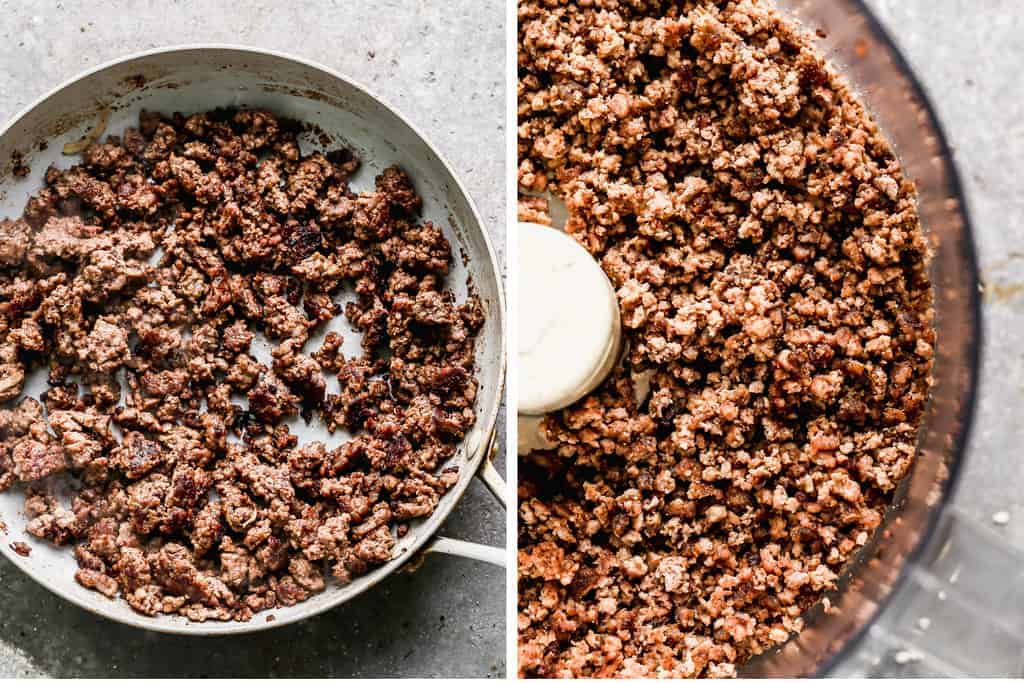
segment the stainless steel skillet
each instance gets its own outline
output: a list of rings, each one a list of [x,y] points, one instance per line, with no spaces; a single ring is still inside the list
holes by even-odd
[[[0,518],[9,530],[0,534],[0,552],[49,590],[92,612],[142,629],[179,634],[212,635],[252,632],[298,621],[339,605],[374,586],[420,550],[450,553],[503,565],[505,550],[434,536],[477,473],[504,505],[504,485],[489,461],[503,392],[505,363],[504,302],[500,273],[490,241],[475,206],[449,165],[410,122],[359,85],[325,67],[271,51],[220,45],[198,45],[152,50],[97,67],[61,85],[25,109],[0,131],[0,161],[8,164],[0,171],[0,216],[19,216],[29,195],[39,189],[47,166],[69,167],[79,159],[62,154],[64,144],[78,140],[104,119],[109,134],[137,124],[139,110],[192,112],[230,106],[261,107],[316,126],[319,134],[302,139],[303,151],[343,145],[356,151],[364,165],[353,181],[354,190],[372,187],[374,175],[393,163],[407,169],[424,201],[424,216],[442,226],[455,251],[449,285],[463,296],[471,282],[488,315],[477,342],[478,419],[451,463],[460,465],[460,479],[429,518],[413,522],[410,533],[398,542],[390,562],[345,586],[332,585],[306,602],[265,612],[246,623],[194,623],[177,616],[146,617],[135,612],[122,599],[111,600],[78,585],[72,578],[77,566],[68,548],[56,548],[24,534],[23,496],[16,490],[0,495]],[[291,426],[301,439],[328,439],[326,432],[297,422]],[[45,375],[36,375],[26,384],[26,394],[36,396],[45,388]],[[23,179],[12,174],[15,156],[20,154],[32,172]],[[18,540],[32,546],[31,556],[23,557],[9,547]],[[340,328],[345,338],[357,344],[358,333]],[[334,443],[347,435],[335,434]]]

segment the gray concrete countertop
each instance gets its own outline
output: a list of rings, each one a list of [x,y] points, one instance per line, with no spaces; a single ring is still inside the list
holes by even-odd
[[[355,78],[401,110],[442,150],[465,182],[489,228],[504,269],[504,2],[500,0],[292,0],[282,3],[265,0],[206,1],[48,2],[0,2],[0,120],[6,120],[42,93],[87,68],[128,53],[164,45],[203,42],[233,43],[276,49],[321,62]],[[0,676],[169,677],[499,677],[505,674],[505,574],[496,567],[443,556],[430,556],[415,574],[398,574],[353,602],[306,622],[257,635],[207,640],[151,634],[107,622],[58,599],[0,558]],[[474,483],[441,532],[451,537],[504,546],[505,515],[478,481]]]

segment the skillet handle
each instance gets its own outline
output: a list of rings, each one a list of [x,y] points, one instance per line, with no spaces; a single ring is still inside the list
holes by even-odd
[[[444,537],[435,537],[424,549],[424,554],[441,553],[489,563],[504,568],[507,564],[506,549]],[[494,466],[492,461],[496,448],[496,432],[491,434],[487,453],[476,474],[503,508],[507,510],[506,484]]]
[[[507,509],[507,498],[506,483],[494,465],[491,457],[486,457],[476,474],[503,508]],[[490,452],[493,456],[494,448],[493,441]]]
[[[438,553],[456,556],[484,562],[501,567],[506,567],[507,563],[506,552],[504,548],[463,541],[446,537],[436,537],[424,549],[425,553]]]

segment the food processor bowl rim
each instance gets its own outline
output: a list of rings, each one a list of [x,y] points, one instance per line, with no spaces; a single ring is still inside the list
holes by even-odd
[[[873,35],[888,48],[897,69],[906,76],[914,97],[921,105],[929,123],[936,133],[936,145],[949,173],[948,180],[953,196],[957,198],[957,211],[962,217],[964,236],[961,249],[963,257],[968,265],[973,286],[968,289],[969,309],[972,313],[968,357],[968,383],[963,395],[963,403],[960,409],[961,427],[953,436],[952,451],[958,456],[950,462],[948,476],[941,489],[941,498],[929,513],[925,528],[919,540],[904,559],[904,567],[885,596],[880,599],[876,610],[835,653],[824,660],[817,668],[816,677],[827,677],[864,639],[871,628],[891,604],[908,579],[907,569],[919,559],[932,540],[938,528],[942,513],[957,491],[976,410],[982,364],[983,328],[979,270],[970,211],[966,203],[963,183],[949,144],[948,135],[924,85],[889,32],[864,0],[850,0],[858,7]]]

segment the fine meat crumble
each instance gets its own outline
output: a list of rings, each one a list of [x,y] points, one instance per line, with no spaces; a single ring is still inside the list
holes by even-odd
[[[300,153],[298,124],[259,110],[218,110],[189,116],[142,112],[138,126],[85,149],[81,163],[66,170],[48,169],[44,187],[29,200],[21,219],[0,221],[0,401],[10,404],[0,411],[0,492],[21,483],[31,535],[73,548],[79,583],[110,597],[118,595],[143,614],[176,613],[194,620],[245,620],[261,610],[298,603],[324,588],[331,575],[343,584],[388,561],[411,520],[428,516],[458,477],[457,468],[444,466],[475,421],[474,343],[485,316],[474,294],[460,302],[447,284],[452,249],[439,228],[420,217],[421,202],[408,175],[394,166],[377,176],[374,190],[356,195],[347,183],[360,164],[348,151]],[[353,435],[336,449],[317,441],[300,443],[285,421],[298,415]],[[306,348],[311,335],[341,313],[361,335],[362,354],[346,358],[339,333],[329,332],[320,348]],[[20,397],[29,372],[48,372],[49,388],[41,397]],[[70,507],[47,493],[51,476],[74,481]],[[273,345],[272,362],[262,364],[253,354],[254,332],[261,332]],[[356,292],[343,311],[337,301],[343,290]],[[327,375],[336,375],[341,393],[328,392]]]
[[[536,221],[547,216],[536,195],[549,191],[567,204],[567,231],[596,256],[616,287],[629,351],[622,368],[591,396],[545,420],[546,435],[558,447],[522,458],[519,495],[519,668],[525,677],[729,677],[750,657],[779,645],[801,629],[803,613],[833,588],[846,563],[870,538],[913,460],[917,433],[929,392],[935,339],[926,246],[917,211],[915,190],[872,118],[800,27],[766,1],[518,0],[518,170],[521,218]],[[633,383],[638,375],[650,379],[650,394],[638,397]]]

